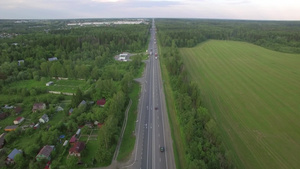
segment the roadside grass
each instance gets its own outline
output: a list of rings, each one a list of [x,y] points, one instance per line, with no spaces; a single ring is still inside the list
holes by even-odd
[[[132,101],[132,104],[129,110],[128,115],[127,123],[126,128],[124,132],[123,138],[122,142],[120,146],[119,153],[117,159],[119,161],[124,161],[131,157],[130,156],[130,155],[134,148],[136,138],[134,134],[133,135],[134,129],[135,131],[137,117],[138,109],[139,98],[140,94],[141,86],[139,83],[135,82],[133,82],[133,87],[131,93],[130,92],[129,97]],[[143,62],[142,65],[136,75],[136,77],[142,77],[143,72],[145,68],[145,64]]]
[[[172,137],[174,143],[173,145],[174,155],[176,167],[178,169],[183,169],[187,168],[185,158],[184,144],[184,140],[181,136],[181,130],[179,122],[177,119],[175,103],[174,97],[173,96],[173,92],[170,83],[168,72],[164,63],[164,58],[160,57],[160,63],[162,76],[164,87],[165,99],[167,106],[168,115],[170,126]]]
[[[273,51],[251,44],[242,42],[210,40],[193,48],[184,48],[180,49],[181,56],[192,80],[198,83],[201,91],[201,95],[204,105],[212,114],[219,126],[226,149],[229,150],[229,158],[233,160],[234,164],[237,168],[298,168],[300,165],[299,157],[300,147],[300,124],[298,119],[300,119],[300,92],[299,88],[300,84],[300,55],[292,54],[287,54]]]
[[[136,82],[134,82],[133,90],[132,91],[129,95],[130,99],[132,99],[132,104],[128,113],[128,117],[126,129],[125,129],[122,142],[120,148],[119,153],[117,159],[119,161],[123,161],[128,159],[130,155],[134,148],[136,137],[134,133],[135,128],[136,124],[137,116],[137,110],[138,106],[140,89],[140,85]]]

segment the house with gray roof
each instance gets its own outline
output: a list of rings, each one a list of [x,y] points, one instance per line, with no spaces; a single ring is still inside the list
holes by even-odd
[[[49,118],[47,114],[44,114],[39,120],[40,123],[47,123],[49,120]]]
[[[13,164],[14,163],[14,159],[17,154],[22,154],[22,151],[21,150],[17,150],[16,147],[7,157],[5,161],[6,161],[6,164]]]

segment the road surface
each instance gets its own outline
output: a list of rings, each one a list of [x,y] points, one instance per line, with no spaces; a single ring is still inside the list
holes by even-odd
[[[157,51],[155,23],[153,19],[153,24],[152,24],[150,41],[148,50],[149,54],[149,58],[146,62],[146,69],[144,73],[144,77],[142,79],[142,89],[139,106],[139,113],[135,132],[136,134],[136,143],[133,155],[132,163],[121,168],[146,169],[176,169],[175,164],[174,157],[171,134],[166,108],[165,99],[162,81],[160,68],[158,51]],[[160,152],[160,147],[164,147],[164,152]]]

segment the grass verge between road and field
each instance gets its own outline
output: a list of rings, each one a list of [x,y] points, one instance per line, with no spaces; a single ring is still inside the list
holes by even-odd
[[[176,167],[178,169],[182,169],[186,168],[185,154],[184,147],[184,140],[181,136],[181,132],[177,131],[181,131],[179,122],[177,119],[175,103],[173,95],[173,92],[170,83],[168,72],[165,65],[162,57],[160,57],[160,62],[162,77],[164,88],[166,107],[167,105],[168,118],[170,126],[173,142],[173,148],[175,161]],[[160,52],[160,56],[162,56],[161,54]]]
[[[211,40],[192,48],[184,48],[180,49],[180,53],[185,66],[192,80],[198,83],[201,91],[201,96],[204,105],[212,114],[222,132],[222,140],[227,148],[230,152],[230,157],[237,168],[298,168],[300,165],[299,157],[300,147],[300,134],[299,130],[300,108],[299,102],[300,98],[300,55],[282,53],[273,51],[248,43],[243,42]]]
[[[127,123],[126,128],[124,132],[122,143],[121,143],[118,156],[117,159],[119,161],[124,161],[130,158],[130,155],[134,148],[136,137],[134,133],[134,132],[136,125],[137,116],[138,110],[139,96],[141,88],[141,86],[139,83],[135,82],[133,82],[133,87],[131,93],[130,92],[129,97],[132,101],[132,104],[129,110],[128,115]],[[145,63],[144,65],[143,63],[136,77],[141,77],[145,67]]]
[[[139,102],[140,85],[136,82],[134,82],[134,85],[133,90],[129,95],[130,99],[132,99],[132,104],[128,113],[128,118],[126,127],[121,145],[117,159],[119,161],[123,161],[128,159],[130,155],[134,148],[136,137],[134,133],[135,128],[136,124],[137,114],[138,100]]]

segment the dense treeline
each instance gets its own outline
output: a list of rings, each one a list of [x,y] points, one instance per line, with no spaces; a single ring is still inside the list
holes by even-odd
[[[18,80],[24,80],[31,79],[40,80],[40,77],[44,76],[67,77],[73,79],[79,78],[84,79],[92,78],[93,79],[100,77],[102,70],[101,68],[108,62],[113,60],[113,55],[124,51],[135,52],[141,51],[146,47],[149,31],[149,25],[124,25],[108,27],[94,27],[76,28],[68,30],[57,30],[49,31],[49,33],[33,33],[16,36],[15,38],[4,39],[0,39],[0,88],[6,83],[9,83]],[[52,57],[57,57],[58,61],[49,61],[47,60]],[[19,60],[25,60],[22,62],[18,63]]]
[[[200,90],[197,85],[197,84],[189,80],[187,74],[175,43],[173,40],[171,47],[164,47],[162,55],[170,76],[170,83],[174,93],[177,116],[179,120],[182,132],[181,132],[186,144],[185,145],[186,160],[187,164],[186,168],[192,169],[205,168],[215,169],[220,168],[232,168],[231,163],[227,159],[224,149],[220,140],[216,123],[212,117],[205,108],[201,106]]]
[[[209,20],[187,19],[157,19],[157,23],[158,33],[161,40],[161,45],[170,47],[173,39],[178,47],[192,47],[202,42],[210,39],[225,40],[233,40],[250,42],[263,47],[278,51],[290,53],[300,53],[300,22],[294,21],[248,21],[226,20]]]

